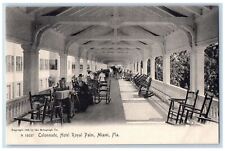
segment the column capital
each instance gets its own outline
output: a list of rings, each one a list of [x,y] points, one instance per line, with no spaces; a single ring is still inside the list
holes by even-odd
[[[62,55],[67,55],[68,57],[68,52],[62,50],[57,53],[61,56]]]
[[[79,60],[81,58],[78,56],[74,56],[75,60]]]
[[[191,53],[194,55],[204,53],[204,51],[206,48],[206,46],[195,46],[194,48],[193,46]]]
[[[66,53],[59,53],[59,56],[62,57],[68,56],[68,54]]]
[[[32,44],[21,44],[21,48],[25,51],[23,52],[28,52],[32,53],[30,52],[37,53],[39,52],[39,50],[36,46],[35,48]]]

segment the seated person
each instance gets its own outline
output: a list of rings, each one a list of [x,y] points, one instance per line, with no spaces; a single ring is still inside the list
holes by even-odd
[[[98,80],[101,82],[106,80],[105,79],[106,76],[102,69],[101,68],[101,72],[100,72]]]
[[[82,78],[83,78],[83,75],[81,74],[79,74],[78,79],[75,83],[75,91],[77,91],[78,96],[80,104],[79,110],[81,111],[85,111],[87,109],[88,105],[93,104],[93,100],[92,96],[89,92],[88,85],[84,82]]]
[[[87,76],[86,75],[87,81],[88,85],[93,79],[94,81],[94,75],[89,69]]]
[[[58,82],[56,87],[54,87],[55,91],[58,91],[69,90],[69,88],[70,87],[66,86],[66,79],[64,77],[60,79],[59,82],[59,84]]]

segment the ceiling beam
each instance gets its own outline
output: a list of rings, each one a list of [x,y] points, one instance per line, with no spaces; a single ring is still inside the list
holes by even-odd
[[[99,7],[98,10],[97,10],[90,15],[93,16],[98,16],[100,12],[101,15],[102,14],[102,10],[103,11],[107,8],[101,7]]]
[[[58,16],[62,16],[74,9],[72,6],[71,8],[69,8],[57,15]]]
[[[100,45],[96,43],[92,44],[86,46],[82,46],[86,48],[86,49],[95,48],[100,48],[98,49],[105,48],[116,48],[114,49],[121,48],[134,48],[147,49],[147,47],[134,44],[133,45],[131,44],[132,45],[124,44],[106,44]]]
[[[188,11],[188,12],[193,13],[198,16],[202,15],[202,11],[201,8],[197,8],[189,6],[184,6],[183,8]]]
[[[84,11],[87,11],[85,10],[89,7],[84,7],[82,8],[81,8],[75,11],[68,16],[72,16],[77,15]]]
[[[145,6],[141,9],[145,12],[151,14],[153,14],[159,17],[163,17],[158,13],[157,13],[150,9]]]
[[[124,53],[128,52],[127,53],[135,52],[139,52],[137,53],[141,52],[141,51],[134,48],[127,48],[119,49],[115,48],[111,49],[112,48],[108,48],[100,49],[96,48],[94,49],[89,49],[89,51],[94,51],[103,53],[107,53],[112,51],[113,52],[116,54],[117,53],[121,53],[119,52]]]
[[[143,14],[143,17],[132,17],[134,16],[118,17],[115,23],[115,19],[111,18],[107,17],[109,16],[103,17],[104,16],[98,17],[89,16],[91,17],[72,16],[39,16],[35,19],[39,22],[43,24],[51,24],[60,23],[69,24],[88,25],[94,25],[111,26],[112,23],[116,24],[119,26],[141,25],[160,24],[169,24],[184,25],[184,24],[192,26],[194,21],[193,17],[149,17],[148,15],[144,16]]]
[[[87,10],[81,14],[78,15],[81,16],[87,15],[98,10],[100,8],[98,7],[90,7],[92,8],[88,8],[88,10]]]
[[[159,39],[156,37],[155,39],[151,39],[153,38],[149,36],[137,35],[133,36],[135,35],[131,36],[119,36],[117,37],[118,41],[148,41],[153,42],[161,40],[161,38]],[[114,40],[114,36],[113,35],[99,36],[93,35],[91,35],[87,37],[86,36],[84,37],[80,37],[79,39],[73,40],[72,38],[71,40],[72,42],[76,42],[76,40],[78,41],[81,40],[85,40],[100,41],[112,41]]]
[[[94,27],[93,29],[93,27],[76,36],[68,38],[67,41],[67,42],[71,43],[81,40],[87,40],[106,41],[113,41],[115,39],[114,34],[103,36],[100,35],[100,32],[102,32],[102,28],[99,27],[99,28]],[[142,41],[142,40],[146,41],[150,41],[155,42],[162,41],[162,37],[158,36],[153,36],[152,34],[146,33],[139,29],[134,28],[130,28],[134,30],[134,33],[128,36],[118,35],[117,36],[117,41],[123,41],[121,40],[128,41],[138,41],[138,40]]]
[[[150,8],[154,10],[153,11],[157,12],[162,16],[171,17],[175,17],[173,15],[162,9],[158,6],[154,6]]]
[[[132,35],[142,35],[147,37],[151,37],[152,40],[157,41],[161,41],[162,39],[162,37],[153,35],[153,34],[146,31],[142,28],[138,26],[134,27],[136,26],[130,26],[123,29],[123,32],[124,30],[127,34]]]
[[[116,7],[114,7],[113,10],[113,20],[114,22],[115,20],[115,24],[113,21],[113,27],[114,39],[113,41],[116,42],[118,41],[117,36],[118,38],[118,27],[116,21],[117,20],[119,16],[118,12],[118,8]]]
[[[30,7],[32,8],[28,7],[26,12],[29,14],[33,14],[37,12],[42,10],[42,9],[46,7]]]

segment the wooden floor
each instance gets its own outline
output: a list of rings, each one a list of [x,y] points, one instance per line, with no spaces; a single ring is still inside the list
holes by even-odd
[[[99,125],[106,124],[125,124],[131,122],[147,122],[145,123],[154,122],[164,122],[166,117],[167,111],[168,106],[156,97],[154,96],[150,98],[146,99],[137,95],[138,94],[137,90],[131,82],[122,80],[122,79],[117,80],[112,78],[111,83],[111,100],[110,104],[106,104],[104,100],[100,103],[89,106],[86,112],[76,114],[72,121],[73,124],[101,124]]]
[[[106,103],[107,102],[103,101],[98,104],[95,104],[88,107],[88,108],[85,112],[76,114],[72,120],[71,122],[74,124],[122,124],[126,122],[125,117],[122,101],[120,95],[120,91],[118,81],[114,79],[112,79],[111,82],[111,100],[110,104],[106,104]]]
[[[168,109],[168,105],[163,102],[158,98],[155,96],[148,98],[147,99],[142,97],[138,96],[138,92],[134,85],[129,81],[125,81],[121,79],[120,78],[119,82],[121,97],[123,103],[123,107],[124,109],[126,122],[143,122],[147,123],[152,122],[165,122],[167,114]]]

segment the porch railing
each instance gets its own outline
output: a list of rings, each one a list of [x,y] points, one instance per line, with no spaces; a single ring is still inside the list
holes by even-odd
[[[171,97],[175,97],[180,98],[184,97],[186,94],[186,90],[182,88],[168,84],[162,82],[157,80],[153,80],[152,83],[152,89],[155,94],[159,97],[160,97],[160,99],[166,103],[170,103],[168,99]],[[213,102],[212,102],[209,114],[209,116],[213,121],[218,123],[219,121],[219,100],[215,99],[213,99]],[[200,107],[202,105],[204,98],[204,96],[200,96],[198,97],[198,101],[196,105],[198,107]],[[169,106],[168,107],[169,109]]]
[[[7,103],[6,110],[6,114],[7,122],[8,124],[14,121],[14,117],[15,117],[22,114],[26,112],[30,109],[30,105],[29,98],[28,96],[24,96],[22,97],[14,99],[16,100],[12,100],[8,102]]]
[[[29,98],[26,94],[26,96],[24,96],[8,101],[6,105],[6,113],[7,123],[9,124],[13,122],[14,121],[14,117],[16,117],[24,113],[25,113],[30,110],[30,105]],[[50,90],[48,89],[40,92],[38,93],[46,93]]]

